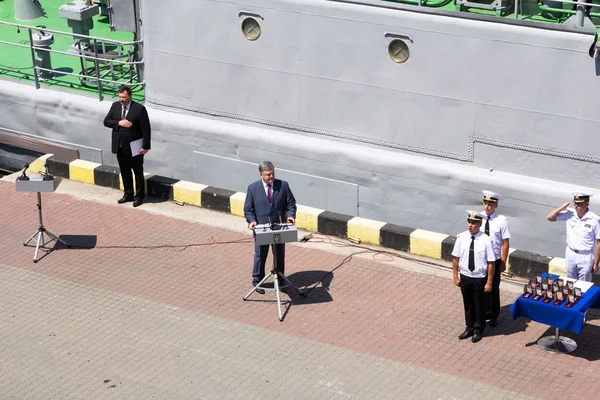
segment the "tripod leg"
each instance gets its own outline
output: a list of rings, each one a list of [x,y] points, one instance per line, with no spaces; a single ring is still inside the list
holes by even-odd
[[[247,295],[243,297],[243,300],[247,300],[247,298],[259,288],[263,288],[261,286],[267,279],[273,275],[273,273],[271,272],[262,279]]]
[[[27,241],[25,241],[23,245],[26,246],[27,246],[32,239],[39,233],[39,230],[37,230],[37,231],[33,233]]]
[[[38,254],[43,233],[42,231],[39,231],[38,234],[37,244],[34,256],[33,262],[36,263],[37,263],[38,259]]]
[[[45,230],[46,234],[48,234],[48,236],[54,239],[58,242],[59,242],[68,247],[70,247],[72,246],[51,232],[47,230]]]
[[[281,299],[279,286],[278,277],[279,273],[274,274],[274,270],[270,275],[274,275],[274,285],[276,293],[278,307],[278,311],[279,319],[281,322],[283,319],[281,308]]]

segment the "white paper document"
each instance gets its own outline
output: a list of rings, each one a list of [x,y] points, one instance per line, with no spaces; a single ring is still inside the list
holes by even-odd
[[[130,142],[130,147],[133,158],[134,157],[138,155],[140,155],[140,150],[142,149],[143,143],[143,138],[136,140]]]
[[[593,286],[593,282],[590,282],[578,280],[574,283],[574,287],[576,287],[580,288],[583,293],[587,292],[587,290]]]

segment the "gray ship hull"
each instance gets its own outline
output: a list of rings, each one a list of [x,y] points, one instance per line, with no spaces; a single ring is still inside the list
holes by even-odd
[[[258,177],[257,162],[267,158],[275,163],[280,178],[289,180],[299,203],[326,210],[454,235],[465,229],[464,208],[479,208],[482,188],[502,193],[501,212],[508,216],[512,231],[511,247],[551,256],[564,256],[564,226],[544,220],[549,210],[570,199],[571,190],[585,190],[600,195],[596,181],[600,159],[596,155],[599,106],[597,60],[589,56],[595,32],[583,29],[545,29],[526,23],[500,23],[433,13],[410,12],[386,3],[356,4],[325,1],[262,1],[259,5],[198,0],[178,10],[176,2],[145,0],[141,9],[144,31],[146,97],[153,130],[153,149],[145,160],[148,172],[243,192]],[[29,134],[77,148],[82,159],[116,165],[110,150],[110,131],[101,125],[110,103],[79,95],[3,81],[0,85],[0,128],[19,134]],[[389,42],[402,37],[411,51],[405,63],[395,63],[388,54]],[[248,41],[239,27],[247,16],[254,15],[263,30],[258,40]]]

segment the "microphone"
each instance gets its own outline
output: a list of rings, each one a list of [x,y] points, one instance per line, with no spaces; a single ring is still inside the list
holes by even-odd
[[[271,223],[271,219],[269,214],[268,216],[269,218],[270,228],[272,231],[276,231],[281,229],[281,225],[280,225],[276,223]],[[279,216],[280,218],[281,221],[281,216]]]
[[[29,167],[29,164],[26,164],[22,172],[22,175],[17,178],[17,180],[22,181],[27,181],[31,179],[26,175],[26,171]]]
[[[278,214],[280,223],[279,227],[282,229],[286,230],[289,229],[287,222],[284,226],[284,223],[282,221],[282,213],[280,209],[278,212]]]
[[[49,173],[48,166],[49,165],[45,164],[45,173],[43,177],[43,181],[49,181],[54,179],[54,177]]]

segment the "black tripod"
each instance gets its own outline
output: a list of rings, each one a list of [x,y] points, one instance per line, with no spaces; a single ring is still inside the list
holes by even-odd
[[[37,192],[38,203],[37,203],[39,218],[39,227],[24,244],[26,247],[37,235],[37,242],[36,249],[33,261],[35,263],[39,262],[38,254],[40,247],[45,247],[46,243],[52,242],[52,239],[57,241],[70,248],[72,246],[51,232],[46,229],[43,225],[42,218],[42,212],[41,193]],[[50,239],[46,242],[44,238],[44,234],[48,235]]]

